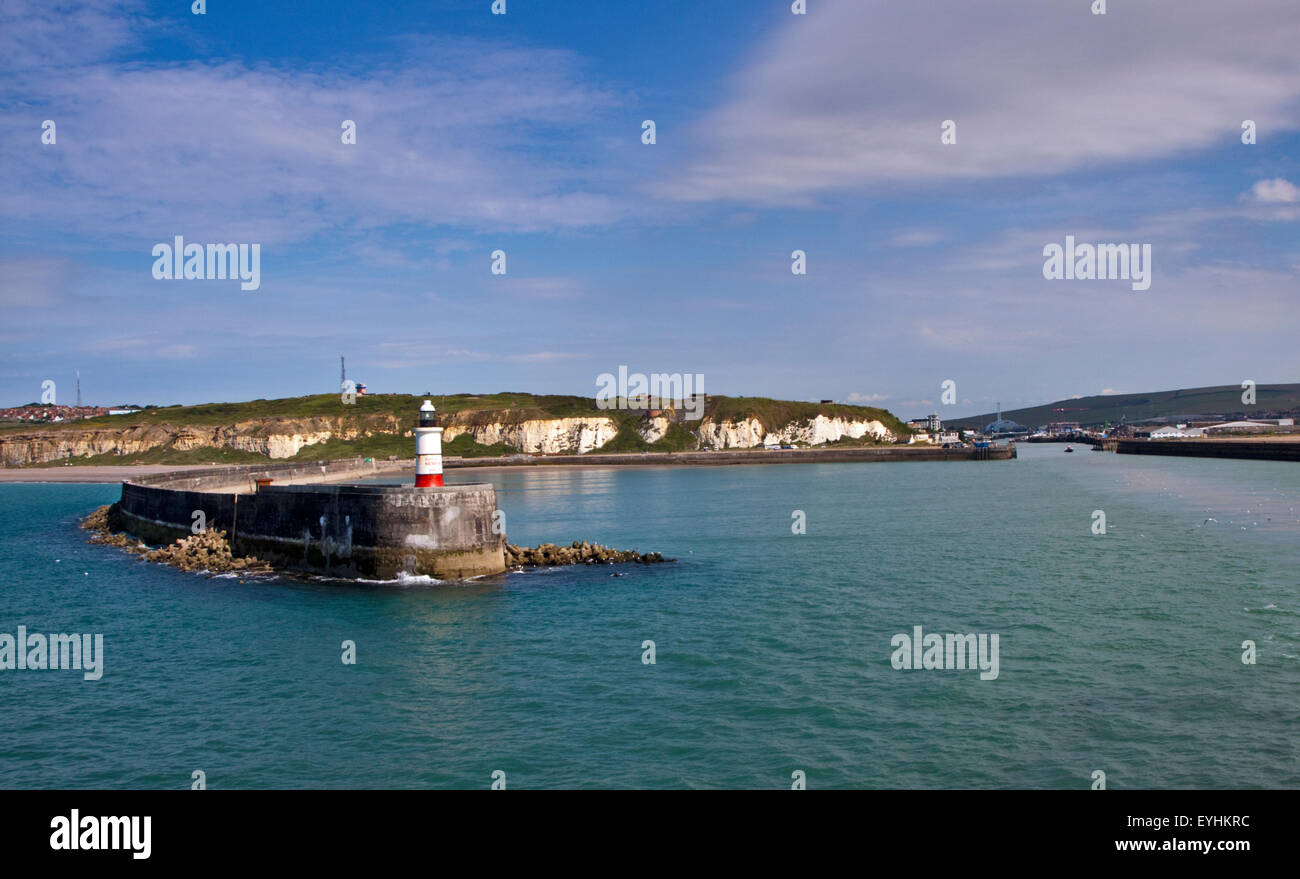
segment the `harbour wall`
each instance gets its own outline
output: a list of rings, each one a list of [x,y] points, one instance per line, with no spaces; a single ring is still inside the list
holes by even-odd
[[[444,457],[444,468],[449,469],[502,466],[616,466],[637,465],[642,466],[723,465],[847,462],[1008,460],[1017,457],[1014,444],[989,448],[945,449],[941,447],[899,445],[826,449],[743,450],[714,452],[697,451],[634,453],[604,453],[596,452],[580,455],[535,456],[523,455],[483,458],[460,458]]]
[[[1172,439],[1168,440],[1122,439],[1115,442],[1115,452],[1122,454],[1162,455],[1292,461],[1300,461],[1300,441],[1203,440]]]
[[[234,555],[253,555],[279,568],[344,578],[394,579],[400,574],[427,575],[442,580],[460,580],[504,571],[505,534],[493,532],[496,500],[494,486],[484,483],[438,487],[327,484],[265,485],[253,492],[229,491],[231,477],[244,478],[244,473],[217,474],[211,471],[199,475],[165,474],[123,483],[121,500],[111,515],[110,526],[156,544],[191,535],[196,522],[227,532]],[[290,478],[283,468],[276,469],[279,479]]]
[[[392,472],[411,471],[410,461],[381,461],[360,457],[322,462],[273,463],[196,469],[160,473],[137,477],[130,480],[134,484],[200,491],[230,490],[246,493],[256,492],[256,480],[291,483],[297,485],[336,482]]]

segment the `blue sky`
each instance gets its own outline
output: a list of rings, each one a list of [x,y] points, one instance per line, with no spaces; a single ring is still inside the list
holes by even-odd
[[[88,402],[189,403],[334,391],[340,353],[372,391],[595,393],[601,372],[699,372],[707,392],[866,402],[909,416],[935,410],[955,416],[1079,395],[1232,383],[1300,381],[1294,351],[1300,220],[1300,21],[1293,0],[1150,0],[1092,15],[1086,0],[936,0],[930,4],[811,0],[803,17],[781,1],[619,3],[507,0],[507,15],[492,16],[490,0],[377,4],[212,2],[200,17],[186,3],[0,2],[0,406],[35,401],[46,378],[71,402],[78,368]],[[1152,288],[1135,293],[1125,281],[1045,281],[1042,248],[1071,234],[1081,241],[1151,243]],[[155,281],[151,248],[178,235],[190,242],[260,243],[261,289],[241,292],[237,281]],[[955,380],[960,403],[939,407],[940,384]],[[792,250],[807,252],[808,275],[790,274]],[[341,120],[356,120],[357,144],[340,143]],[[507,275],[490,274],[494,249],[507,251]],[[957,121],[957,144],[939,143],[944,119]],[[643,119],[656,120],[657,144],[641,144]],[[1240,142],[1244,119],[1258,124],[1257,144]],[[57,143],[40,143],[44,119],[56,121]]]

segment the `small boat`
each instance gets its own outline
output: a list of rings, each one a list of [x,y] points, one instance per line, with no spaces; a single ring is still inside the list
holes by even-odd
[[[1072,447],[1068,446],[1063,450],[1067,453],[1071,453],[1074,451]]]

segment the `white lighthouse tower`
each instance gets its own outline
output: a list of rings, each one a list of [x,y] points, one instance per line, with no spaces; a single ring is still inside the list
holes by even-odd
[[[416,440],[416,487],[443,486],[441,443],[443,429],[436,424],[436,412],[431,400],[425,400],[420,410],[418,425],[415,430]]]

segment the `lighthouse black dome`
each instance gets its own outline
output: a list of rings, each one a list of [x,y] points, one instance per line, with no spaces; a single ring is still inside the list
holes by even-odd
[[[437,413],[432,405],[426,404],[427,408],[422,407],[419,413],[418,426],[423,427],[437,427]]]

